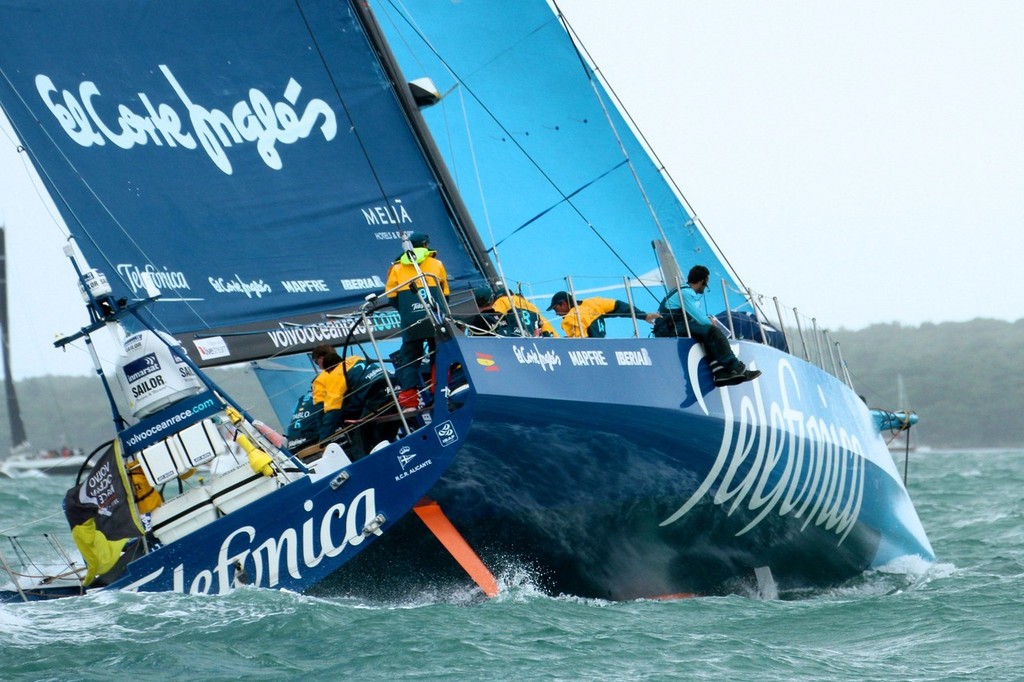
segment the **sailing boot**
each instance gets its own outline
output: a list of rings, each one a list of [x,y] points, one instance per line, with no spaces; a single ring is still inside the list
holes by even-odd
[[[723,366],[716,360],[711,360],[709,363],[715,385],[719,387],[719,380],[729,374],[724,366]]]
[[[738,362],[730,369],[724,370],[720,373],[714,375],[714,382],[716,387],[720,387],[736,385],[747,380],[746,375],[746,370],[745,366],[742,362]]]

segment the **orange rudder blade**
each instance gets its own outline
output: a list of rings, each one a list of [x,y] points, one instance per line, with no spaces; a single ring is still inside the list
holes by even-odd
[[[476,553],[469,545],[443,512],[437,502],[424,499],[413,508],[416,513],[452,556],[481,589],[487,597],[494,597],[499,593],[495,578]]]

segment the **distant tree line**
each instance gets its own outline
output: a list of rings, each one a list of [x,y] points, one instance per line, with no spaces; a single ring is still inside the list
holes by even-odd
[[[838,330],[832,334],[839,344],[857,390],[872,407],[913,409],[921,419],[910,435],[912,443],[940,448],[987,447],[1023,447],[1024,439],[1024,319],[1013,323],[979,318],[970,322],[905,326],[898,324],[875,325],[859,331]],[[28,438],[35,448],[80,447],[87,451],[112,437],[112,423],[106,396],[95,377],[47,376],[18,381],[16,389]],[[254,406],[253,415],[279,428],[250,369],[213,370],[215,380],[245,406]],[[10,441],[5,400],[0,394],[0,457],[10,448]],[[902,375],[907,404],[899,404],[896,386]]]
[[[44,376],[17,381],[15,387],[17,398],[28,439],[34,450],[60,449],[65,446],[73,448],[78,447],[87,452],[112,438],[114,428],[109,402],[100,382],[93,376]],[[252,410],[254,416],[277,428],[278,424],[252,371],[248,368],[212,369],[211,375],[216,383],[244,407]],[[0,394],[0,458],[4,457],[11,446],[6,398]]]

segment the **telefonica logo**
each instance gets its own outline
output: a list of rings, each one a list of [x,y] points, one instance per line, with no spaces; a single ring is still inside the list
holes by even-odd
[[[787,516],[804,519],[801,531],[811,523],[835,534],[840,545],[857,523],[864,498],[866,458],[863,447],[856,435],[816,414],[813,399],[801,394],[795,371],[789,361],[781,360],[777,364],[778,399],[765,401],[760,383],[753,385],[753,396],[741,394],[736,406],[728,389],[721,389],[724,431],[718,454],[706,477],[687,501],[659,525],[665,526],[676,522],[707,495],[715,505],[729,506],[729,516],[741,506],[755,517],[735,535],[742,536],[770,516]],[[700,345],[694,345],[689,357],[690,377],[694,376],[700,352]],[[691,380],[692,385],[699,391],[699,384]]]
[[[261,89],[248,89],[248,99],[242,99],[230,107],[230,115],[221,109],[208,109],[194,102],[166,65],[158,66],[186,109],[187,125],[173,105],[165,102],[154,105],[145,93],[137,93],[145,113],[133,111],[124,103],[116,104],[118,115],[116,121],[105,121],[97,112],[93,101],[102,95],[94,81],[81,81],[77,94],[69,90],[59,90],[50,77],[42,73],[35,77],[36,88],[43,101],[72,140],[85,147],[110,143],[125,150],[152,142],[155,146],[182,147],[192,151],[200,145],[218,168],[226,174],[233,174],[232,166],[225,151],[225,147],[255,142],[260,157],[268,167],[279,171],[283,166],[276,144],[292,144],[311,135],[317,127],[326,141],[332,140],[337,132],[336,116],[328,104],[320,99],[310,99],[299,114],[296,109],[303,87],[293,78],[289,79],[283,94],[284,101],[273,102]]]
[[[124,280],[128,282],[134,293],[145,290],[145,284],[142,277],[143,273],[149,275],[154,285],[161,289],[174,290],[190,289],[186,276],[181,271],[170,271],[166,267],[161,270],[148,264],[141,269],[133,264],[119,264],[115,267]]]

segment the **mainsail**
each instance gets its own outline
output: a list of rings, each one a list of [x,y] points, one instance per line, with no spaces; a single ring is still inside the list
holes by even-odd
[[[726,309],[719,281],[727,281],[730,308],[737,311],[744,303],[738,282],[622,116],[561,22],[544,0],[513,2],[437,2],[430,0],[373,0],[372,5],[407,76],[430,76],[444,97],[423,113],[486,243],[495,247],[506,279],[530,283],[529,293],[546,303],[543,294],[566,288],[562,276],[572,275],[576,290],[624,298],[622,275],[628,274],[637,304],[651,310],[666,290],[659,284],[642,285],[659,277],[652,241],[668,242],[684,273],[697,262],[710,267],[714,286],[708,295],[711,313]]]
[[[198,362],[222,363],[295,351],[321,341],[342,342],[351,326],[324,319],[323,312],[350,310],[381,289],[388,264],[401,253],[401,239],[413,229],[428,232],[447,266],[453,289],[468,289],[482,281],[489,266],[471,257],[473,233],[460,227],[396,94],[354,8],[335,2],[213,4],[199,0],[177,3],[171,13],[161,3],[129,1],[107,3],[101,13],[90,3],[59,5],[25,3],[17,21],[0,25],[0,100],[88,262],[110,278],[115,299],[145,299],[145,272],[164,294],[151,311],[158,326],[174,334],[207,336],[185,346]]]

